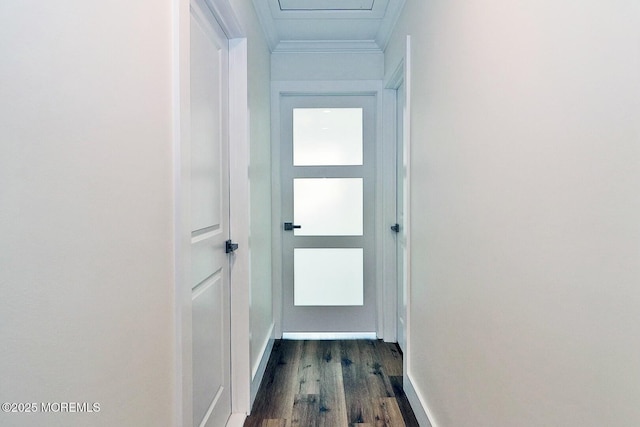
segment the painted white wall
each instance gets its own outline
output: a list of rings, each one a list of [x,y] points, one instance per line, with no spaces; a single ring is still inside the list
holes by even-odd
[[[173,363],[172,142],[172,2],[155,0],[95,2],[76,1],[27,3],[13,0],[0,2],[0,224],[0,314],[0,402],[97,402],[101,412],[90,414],[67,413],[25,414],[0,412],[0,426],[116,426],[170,426],[173,416]]]
[[[367,52],[363,53],[345,52],[336,52],[332,53],[326,52],[273,52],[271,63],[271,76],[273,81],[324,80],[328,81],[343,80],[381,80],[384,74],[384,56],[382,52]]]
[[[251,332],[250,357],[252,374],[257,370],[268,342],[273,336],[273,329],[271,253],[271,188],[270,91],[270,52],[251,1],[245,0],[233,4],[248,40],[248,63],[250,126],[250,184],[251,222],[250,226],[251,286],[250,327]]]
[[[640,190],[640,3],[626,0],[596,1],[489,1],[461,2],[408,0],[386,54],[386,71],[392,73],[402,53],[406,34],[412,35],[412,121],[411,146],[412,312],[410,377],[438,427],[483,426],[628,426],[640,424],[640,363]]]

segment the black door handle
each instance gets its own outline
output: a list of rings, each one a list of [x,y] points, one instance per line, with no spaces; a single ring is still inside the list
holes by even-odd
[[[301,225],[296,225],[291,222],[284,222],[284,230],[287,231],[291,231],[295,229],[300,229],[301,227]]]
[[[225,243],[225,251],[227,254],[235,252],[238,248],[238,244],[233,242],[232,240],[227,240]]]

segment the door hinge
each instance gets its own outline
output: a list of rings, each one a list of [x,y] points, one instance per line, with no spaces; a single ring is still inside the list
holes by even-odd
[[[401,232],[400,231],[400,225],[396,223],[397,224],[395,224],[390,227],[392,231],[396,232],[397,233]]]
[[[225,251],[227,254],[235,252],[238,248],[238,244],[233,242],[231,239],[230,239],[225,242]]]

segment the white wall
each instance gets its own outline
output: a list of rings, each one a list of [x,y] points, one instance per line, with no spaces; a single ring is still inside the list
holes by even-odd
[[[173,363],[172,143],[172,2],[151,0],[95,2],[76,1],[35,3],[9,0],[0,3],[0,259],[0,379],[0,402],[98,402],[100,413],[17,414],[0,412],[0,426],[168,426],[172,421]]]
[[[274,52],[272,55],[271,76],[274,81],[324,80],[328,81],[345,80],[380,80],[384,73],[384,55],[380,52],[367,52],[363,53],[345,52],[336,52],[332,53],[324,52]]]
[[[487,1],[464,2],[408,0],[386,54],[386,72],[392,72],[402,52],[405,34],[411,34],[413,50],[412,131],[412,277],[410,375],[438,427],[485,426],[631,426],[640,424],[640,362],[640,190],[640,3],[627,0],[595,1]]]
[[[99,414],[0,414],[0,425],[107,426],[172,426],[175,390],[174,334],[173,173],[172,25],[173,1],[115,1],[105,5],[76,1],[35,7],[14,0],[0,4],[0,201],[0,280],[2,321],[0,325],[0,401],[5,402],[99,402]],[[257,365],[273,324],[271,289],[270,182],[270,54],[249,0],[233,4],[248,38],[251,153],[251,254],[252,260],[251,363]]]

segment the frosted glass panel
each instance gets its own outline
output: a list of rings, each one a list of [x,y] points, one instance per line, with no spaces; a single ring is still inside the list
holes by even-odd
[[[363,108],[294,108],[293,113],[293,157],[295,166],[334,165],[363,165]]]
[[[363,248],[357,248],[328,248],[295,248],[294,253],[294,305],[299,306],[362,306],[364,302],[363,271]]]
[[[294,221],[303,227],[295,230],[295,235],[304,236],[315,235],[330,236],[363,235],[363,178],[296,178],[294,182]]]

